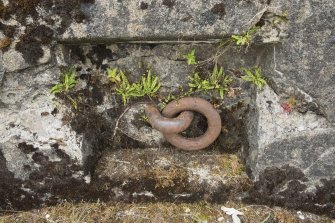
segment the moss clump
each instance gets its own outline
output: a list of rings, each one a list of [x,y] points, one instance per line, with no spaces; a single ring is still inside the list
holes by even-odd
[[[224,169],[228,177],[239,177],[244,173],[245,173],[244,167],[240,159],[235,155],[225,155],[227,156],[220,157],[219,156],[218,161],[220,164]]]
[[[169,188],[174,187],[177,185],[180,187],[185,187],[185,183],[187,182],[188,176],[186,169],[180,167],[174,166],[170,166],[172,167],[154,167],[151,173],[152,177],[156,182],[155,188]]]
[[[0,50],[3,50],[9,46],[11,46],[9,45],[13,42],[12,41],[10,38],[6,37],[5,37],[4,38],[0,40]]]

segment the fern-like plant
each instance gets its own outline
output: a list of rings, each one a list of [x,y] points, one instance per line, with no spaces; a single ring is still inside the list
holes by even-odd
[[[192,51],[184,55],[183,54],[183,58],[187,60],[188,65],[191,65],[196,64],[195,49],[192,50]]]
[[[64,73],[60,83],[57,84],[52,87],[50,91],[51,91],[52,94],[65,93],[65,95],[69,100],[74,108],[77,109],[77,104],[76,100],[71,97],[68,93],[70,89],[74,88],[77,83],[76,78],[75,80],[76,73],[75,75],[75,70],[74,68],[70,68],[69,70]]]
[[[119,70],[121,71],[118,74],[118,78],[121,80],[117,82],[117,84],[116,93],[122,97],[122,100],[124,105],[128,103],[129,99],[135,94],[135,89],[134,85],[130,84],[128,80],[128,79],[123,72],[123,71]]]
[[[51,88],[51,93],[54,94],[60,93],[63,92],[67,92],[74,87],[77,83],[76,79],[75,78],[75,72],[74,68],[72,68],[70,69],[64,73],[61,83],[59,83],[55,85]]]
[[[235,45],[246,46],[244,45],[249,46],[251,44],[252,38],[252,34],[253,34],[257,31],[257,27],[254,27],[250,29],[241,35],[233,35],[231,36],[231,40],[237,44]]]
[[[197,92],[205,91],[205,92],[209,91],[213,91],[219,94],[221,99],[224,99],[224,96],[228,89],[229,84],[232,82],[231,78],[230,78],[224,74],[222,67],[218,70],[217,66],[216,64],[212,72],[208,74],[207,78],[204,79],[200,77],[198,73],[196,73],[192,76],[189,76],[190,83],[189,81],[188,86],[190,87],[190,91],[192,92],[196,91]]]
[[[116,84],[116,93],[122,97],[122,100],[124,105],[128,103],[130,98],[134,97],[153,96],[157,93],[161,86],[159,82],[158,78],[156,75],[152,75],[151,72],[149,65],[148,67],[147,74],[142,76],[140,81],[134,83],[130,83],[128,79],[122,70],[118,71],[117,73],[117,68],[107,70],[108,76],[111,81]]]
[[[251,69],[253,70],[246,68],[241,68],[241,70],[247,75],[240,77],[244,80],[252,83],[256,85],[260,90],[262,89],[265,84],[266,86],[266,81],[263,75],[260,67],[255,67]]]
[[[108,67],[107,72],[108,78],[109,78],[111,82],[116,83],[120,82],[121,80],[120,74],[118,73],[117,72],[118,68],[110,69]]]
[[[151,71],[149,68],[147,71],[147,74],[142,76],[140,81],[136,83],[134,83],[136,96],[140,97],[143,96],[147,95],[150,96],[154,96],[155,93],[160,89],[161,85],[158,80],[158,77],[155,75],[151,75]]]

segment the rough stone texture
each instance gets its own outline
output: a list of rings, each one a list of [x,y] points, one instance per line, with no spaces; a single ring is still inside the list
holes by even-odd
[[[3,55],[1,51],[0,53],[0,83],[1,85],[4,75],[5,71],[3,67],[3,58],[2,60]]]
[[[278,6],[277,10],[283,11],[288,10],[288,23],[287,38],[282,38],[279,44],[275,44],[271,50],[267,51],[263,58],[263,66],[268,77],[274,82],[272,86],[278,94],[283,94],[287,96],[296,96],[301,98],[305,95],[306,101],[316,103],[320,112],[326,117],[328,121],[334,124],[335,120],[335,112],[334,108],[335,102],[334,91],[333,87],[335,83],[334,75],[334,41],[334,8],[332,0],[322,2],[305,0],[296,2],[291,4],[285,1],[278,3],[274,2],[272,7]]]
[[[0,175],[3,188],[0,204],[2,209],[15,208],[26,209],[47,201],[56,192],[51,189],[74,180],[80,181],[83,177],[83,172],[80,167],[83,162],[81,147],[82,137],[74,132],[68,125],[64,125],[63,119],[66,112],[65,107],[54,101],[54,96],[50,95],[50,83],[55,82],[60,74],[59,69],[51,66],[45,66],[37,69],[6,75],[0,90],[0,127],[1,131],[0,138],[0,146],[1,164],[5,173]]]
[[[98,178],[100,171],[97,167],[101,158],[109,156],[104,150],[113,150],[119,157],[124,153],[119,149],[139,148],[138,150],[154,146],[164,148],[170,147],[158,132],[150,128],[141,118],[141,105],[150,99],[131,100],[129,105],[124,106],[119,95],[115,95],[114,86],[107,78],[105,68],[117,66],[125,71],[131,81],[138,80],[145,71],[148,63],[150,64],[152,72],[157,74],[162,82],[161,94],[165,95],[169,92],[178,92],[179,87],[185,86],[190,68],[181,56],[196,46],[200,56],[206,57],[212,52],[209,44],[192,45],[131,45],[127,44],[101,45],[87,46],[57,46],[48,65],[42,65],[16,72],[6,72],[0,90],[1,105],[0,164],[5,167],[1,174],[3,189],[0,196],[1,208],[7,209],[11,206],[17,209],[28,209],[44,204],[53,204],[64,199],[83,200],[138,200],[132,197],[133,193],[143,193],[132,188],[122,188],[123,192],[131,197],[117,197],[116,191],[102,188],[104,184],[111,184],[118,188],[118,181],[106,177]],[[248,100],[248,94],[227,98],[227,106],[219,107],[223,120],[229,120],[224,125],[224,133],[211,148],[218,152],[217,156],[223,151],[235,152],[243,143],[243,119],[246,114],[246,106],[240,103],[244,100]],[[60,67],[74,64],[76,71],[77,85],[70,93],[54,96],[50,94],[50,89],[58,80],[64,69]],[[227,181],[214,191],[192,188],[192,200],[202,199],[207,194],[217,193],[225,188],[225,194],[236,189]],[[202,133],[206,127],[205,119],[198,115],[187,134],[193,135]],[[210,168],[219,169],[219,176],[222,172],[222,167],[213,163],[207,168],[203,162],[198,170],[206,171]],[[156,197],[173,200],[167,188]],[[247,93],[248,85],[237,81],[235,85]],[[184,162],[188,155],[183,154],[179,161],[169,155],[171,162]],[[143,184],[155,180],[143,175]],[[77,103],[76,110],[67,96],[72,97]],[[201,68],[205,72],[210,71],[213,67],[207,65]],[[157,136],[157,142],[152,141],[153,131]],[[130,159],[138,159],[126,150]],[[212,194],[207,198],[211,201],[217,198]],[[150,150],[145,150],[142,155],[150,154]],[[159,103],[160,98],[154,98],[155,102]],[[228,195],[217,199],[225,200]],[[201,160],[200,154],[196,159]],[[166,155],[162,149],[162,156]],[[157,165],[152,168],[161,168]],[[142,68],[138,67],[141,62]],[[160,193],[157,188],[155,192]]]
[[[331,175],[332,169],[335,168],[334,164],[330,161],[334,155],[335,131],[327,119],[314,113],[309,111],[303,114],[297,111],[286,113],[280,103],[279,98],[271,88],[267,87],[262,91],[257,93],[254,105],[250,114],[250,125],[249,139],[250,151],[248,159],[250,160],[249,165],[256,180],[260,174],[271,162],[271,166],[280,166],[284,164],[288,164],[302,168],[305,174],[320,178]],[[317,175],[313,168],[327,168]]]
[[[250,200],[254,202],[277,204],[327,213],[335,217],[334,206],[334,168],[335,147],[334,108],[335,104],[334,89],[334,46],[333,42],[334,18],[335,11],[332,1],[319,2],[306,0],[289,3],[284,1],[280,3],[274,2],[269,7],[279,4],[277,10],[283,11],[288,10],[288,18],[287,35],[279,43],[265,48],[259,59],[259,64],[263,67],[264,73],[268,78],[269,87],[267,87],[261,92],[254,90],[249,116],[248,129],[249,149],[247,153],[247,163],[251,171],[251,175],[256,182],[255,187],[251,191]],[[269,24],[263,21],[265,27]]]
[[[186,87],[189,73],[198,72],[204,76],[213,69],[213,64],[208,61],[194,67],[188,66],[182,56],[195,48],[198,61],[214,58],[235,81],[224,104],[207,94],[200,95],[213,102],[220,112],[223,122],[222,134],[209,149],[223,153],[239,153],[244,155],[251,178],[256,181],[247,198],[250,202],[284,205],[334,216],[334,136],[335,113],[334,70],[334,8],[332,0],[318,1],[311,0],[291,1],[177,1],[111,1],[103,0],[89,1],[30,1],[26,4],[11,0],[0,3],[0,28],[0,38],[8,37],[12,42],[0,52],[0,141],[0,202],[1,208],[27,209],[44,203],[49,204],[67,198],[76,200],[113,199],[122,192],[130,196],[134,193],[145,193],[144,187],[137,191],[132,188],[120,190],[118,182],[115,192],[111,193],[113,187],[103,190],[100,186],[115,180],[115,175],[107,174],[100,161],[114,156],[121,156],[128,151],[114,151],[120,149],[156,147],[165,148],[169,147],[158,133],[148,127],[140,118],[140,102],[152,100],[158,105],[169,92],[181,94],[180,87]],[[145,71],[148,63],[163,83],[157,99],[143,98],[139,100],[131,100],[129,105],[123,106],[119,96],[115,94],[115,86],[109,82],[106,76],[106,68],[116,66],[125,71],[131,81],[138,80]],[[260,28],[249,47],[228,47],[217,53],[221,56],[214,57],[218,45],[202,44],[176,44],[183,40],[207,40],[244,32],[255,24]],[[64,67],[76,67],[78,84],[69,94],[50,95],[49,90],[57,81]],[[262,91],[257,91],[241,80],[240,67],[249,67],[260,65],[269,85]],[[110,44],[114,40],[173,40],[174,44],[143,43],[139,44]],[[197,115],[188,135],[201,134],[206,127],[205,120]],[[177,153],[171,162],[183,162],[184,155]],[[78,105],[77,111],[73,107],[67,96],[74,98]],[[76,45],[64,45],[55,42],[56,38]],[[185,164],[180,167],[185,170],[191,168]],[[137,152],[127,162],[137,158]],[[99,171],[106,174],[98,179]],[[170,193],[165,190],[161,198]],[[143,154],[152,155],[148,149]],[[100,44],[90,45],[83,42]]]
[[[80,0],[62,1],[42,0],[24,1],[8,0],[10,1],[0,1],[0,50],[3,51],[3,57],[5,70],[11,72],[42,64],[49,62],[51,55],[51,48],[55,45],[56,41],[54,40],[57,35],[62,35],[72,22],[81,23],[88,19],[80,8],[84,5],[90,5],[95,1]]]
[[[163,148],[158,149],[124,149],[117,151],[109,151],[103,155],[103,157],[97,167],[96,172],[97,177],[112,182],[106,185],[106,190],[111,190],[118,199],[123,200],[162,200],[189,201],[203,199],[208,201],[223,202],[230,198],[235,198],[250,187],[249,180],[243,169],[241,161],[234,155],[221,154],[216,151],[203,152],[191,154],[173,149]]]
[[[334,197],[333,195],[334,179],[335,137],[335,130],[327,119],[310,111],[303,113],[296,111],[288,113],[281,107],[279,97],[273,92],[271,88],[267,87],[261,92],[257,92],[254,105],[251,109],[249,127],[249,151],[247,162],[253,177],[256,182],[255,186],[251,191],[250,200],[262,203],[267,203],[284,205],[290,207],[296,207],[308,210],[318,211],[320,213],[327,212],[334,217]],[[329,196],[322,194],[327,192]]]
[[[19,52],[14,49],[10,49],[6,52],[4,52],[2,57],[3,63],[3,69],[8,72],[12,72],[25,69],[26,68],[31,67],[31,65],[23,58],[22,53]],[[43,51],[43,55],[42,57],[38,59],[37,64],[42,65],[47,63],[50,62],[51,57],[50,52],[50,48],[46,47],[42,47]]]
[[[73,23],[60,38],[63,41],[72,41],[76,40],[87,41],[118,40],[155,40],[159,39],[168,40],[175,40],[215,38],[220,38],[225,35],[233,33],[240,33],[248,29],[253,22],[254,16],[258,11],[266,5],[260,1],[239,1],[229,0],[224,2],[217,0],[203,1],[199,0],[187,1],[170,1],[174,4],[164,4],[164,1],[159,0],[147,1],[116,1],[96,0],[95,4],[87,6],[83,9],[90,18],[90,23]]]

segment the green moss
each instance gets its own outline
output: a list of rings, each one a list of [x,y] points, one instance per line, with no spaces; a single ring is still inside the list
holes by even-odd
[[[176,186],[176,185],[185,187],[185,182],[187,182],[188,176],[187,170],[185,168],[174,166],[172,166],[167,169],[166,169],[162,167],[155,167],[151,172],[152,177],[156,182],[155,188],[170,188]]]
[[[219,222],[219,218],[223,222],[228,222],[232,221],[231,216],[225,214],[221,209],[221,205],[237,209],[245,214],[239,218],[245,223],[264,222],[285,222],[290,223],[301,222],[295,211],[290,211],[283,208],[274,207],[270,207],[262,205],[246,205],[242,203],[232,202],[228,202],[224,204],[211,204],[203,202],[195,203],[166,203],[162,202],[139,204],[111,203],[84,203],[84,202],[76,204],[67,202],[53,207],[48,207],[28,212],[23,212],[13,213],[9,215],[0,217],[0,223],[15,222],[103,222],[125,222],[129,223],[150,222]],[[308,214],[305,221],[308,222],[331,223],[331,219],[324,217],[316,216]]]
[[[4,38],[0,40],[0,50],[7,48],[12,42],[12,40],[10,39],[11,38],[5,37]]]
[[[244,168],[244,167],[241,161],[237,156],[233,155],[227,155],[218,158],[218,161],[223,167],[227,176],[232,177],[239,177],[243,175],[241,174],[245,173]]]

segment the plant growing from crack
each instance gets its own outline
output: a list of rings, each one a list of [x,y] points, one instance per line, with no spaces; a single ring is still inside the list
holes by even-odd
[[[251,69],[245,68],[241,68],[241,70],[246,74],[240,78],[248,82],[250,82],[256,85],[259,90],[261,90],[262,89],[265,84],[266,86],[266,81],[263,75],[260,67],[254,67]]]
[[[218,48],[223,48],[225,47],[233,45],[231,44],[233,43],[239,46],[245,46],[248,48],[252,42],[253,35],[258,31],[259,27],[255,26],[254,26],[242,34],[240,35],[233,35],[228,38],[228,39],[226,38],[222,40]]]
[[[192,51],[184,55],[183,54],[183,58],[187,60],[188,65],[192,65],[197,63],[196,60],[195,53],[195,49],[192,50]]]
[[[76,110],[77,108],[77,102],[69,95],[69,91],[76,86],[77,82],[75,78],[76,77],[75,70],[74,68],[70,68],[64,73],[61,79],[61,82],[55,85],[51,88],[50,92],[55,95],[57,94],[64,93],[65,95],[70,101],[72,105]]]
[[[197,62],[197,66],[199,66],[203,64],[212,62],[216,63],[218,62],[218,58],[221,56],[231,48],[234,44],[239,46],[242,47],[246,46],[245,53],[252,42],[253,36],[258,30],[260,28],[256,26],[254,26],[242,34],[240,35],[233,35],[227,38],[223,38],[218,46],[214,55],[206,60]]]
[[[255,26],[254,26],[244,33],[240,35],[232,35],[230,39],[231,39],[232,43],[233,42],[237,45],[242,46],[246,46],[248,47],[251,43],[252,39],[252,35],[259,29]]]
[[[129,81],[127,77],[125,75],[121,69],[119,73],[119,75],[120,81],[118,82],[117,83],[116,93],[122,97],[122,102],[123,100],[124,105],[128,103],[129,99],[134,96],[135,89],[133,85],[129,83]]]
[[[296,106],[297,105],[297,101],[295,97],[294,96],[290,96],[287,100],[287,101],[280,104],[283,109],[284,112],[289,114],[290,113],[291,113]]]
[[[216,64],[212,72],[213,73],[209,73],[206,78],[201,78],[197,72],[193,76],[189,76],[190,83],[189,81],[188,85],[190,88],[190,92],[204,92],[213,91],[220,95],[220,98],[223,99],[225,94],[228,90],[229,85],[231,84],[232,80],[231,78],[224,74],[222,67],[219,70]]]
[[[118,73],[118,68],[111,69],[107,69],[108,77],[111,81],[112,82],[116,84],[116,94],[120,95],[122,98],[123,104],[125,105],[129,102],[130,98],[133,98],[147,96],[151,97],[155,95],[159,89],[160,89],[161,85],[159,82],[158,78],[156,75],[152,75],[150,68],[149,66],[146,74],[142,75],[141,80],[137,82],[133,83],[130,83],[128,79],[122,70],[121,69]]]
[[[135,96],[138,97],[142,97],[146,95],[150,97],[154,96],[157,92],[160,89],[161,85],[159,82],[158,78],[156,75],[152,75],[151,72],[150,68],[148,68],[147,73],[147,74],[142,75],[141,79],[139,82],[135,82],[133,85],[135,88]]]

